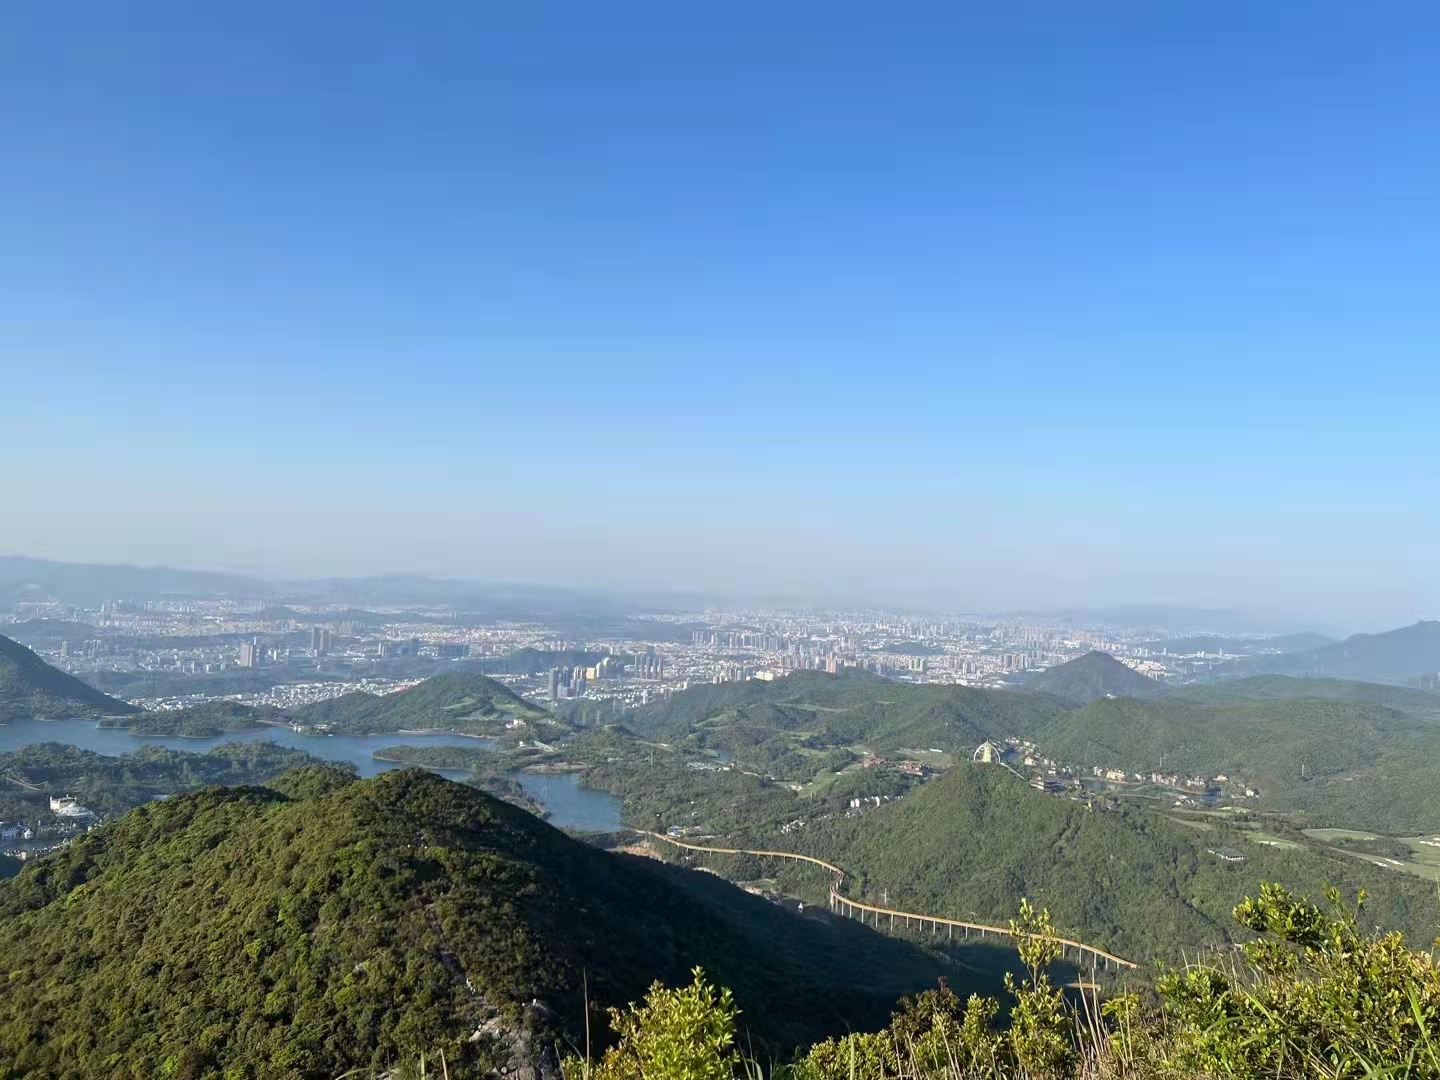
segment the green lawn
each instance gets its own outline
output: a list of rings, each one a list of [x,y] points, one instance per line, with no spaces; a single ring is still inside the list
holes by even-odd
[[[1405,872],[1432,881],[1440,881],[1440,848],[1423,842],[1437,840],[1434,835],[1428,834],[1424,836],[1389,838],[1410,848],[1414,854],[1409,860],[1397,860],[1373,854],[1351,851],[1337,847],[1331,849],[1362,859],[1383,868]],[[1375,833],[1335,828],[1303,829],[1305,835],[1322,842],[1344,839],[1383,839]]]
[[[1257,829],[1250,834],[1249,838],[1255,842],[1279,848],[1297,850],[1305,846],[1293,840],[1286,839]]]
[[[1355,839],[1359,840],[1376,839],[1382,839],[1379,835],[1372,832],[1358,831],[1340,828],[1308,828],[1303,830],[1304,834],[1318,840],[1327,841],[1338,839]]]

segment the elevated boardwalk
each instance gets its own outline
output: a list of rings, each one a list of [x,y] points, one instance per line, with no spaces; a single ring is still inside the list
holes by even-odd
[[[797,853],[773,850],[728,848],[687,843],[658,833],[636,830],[641,834],[685,850],[721,854],[737,854],[786,859],[818,866],[834,874],[835,880],[828,891],[831,911],[866,922],[866,915],[871,916],[870,924],[879,929],[899,929],[902,918],[906,928],[929,928],[933,935],[945,928],[950,941],[958,928],[967,939],[973,932],[979,938],[994,935],[1009,939],[1014,938],[1009,928],[883,907],[855,900],[839,892],[837,888],[847,876],[843,868],[821,859]],[[1076,960],[1088,960],[1093,968],[1137,969],[1137,964],[1104,950],[1068,938],[1054,936],[1048,939],[1061,946],[1062,957],[1073,953]],[[881,924],[888,917],[888,925]]]

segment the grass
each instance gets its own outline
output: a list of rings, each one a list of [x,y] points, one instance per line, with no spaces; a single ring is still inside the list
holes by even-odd
[[[1438,839],[1433,834],[1411,837],[1385,837],[1373,832],[1334,828],[1311,828],[1303,830],[1304,835],[1326,845],[1327,849],[1356,857],[1385,869],[1401,871],[1426,880],[1440,882],[1440,849],[1425,842]],[[1358,852],[1335,846],[1330,842],[1344,839],[1367,840],[1390,839],[1409,848],[1414,853],[1408,860],[1398,860],[1368,853]]]
[[[1294,841],[1257,829],[1250,834],[1249,838],[1254,842],[1285,849],[1296,850],[1302,849],[1304,845]]]
[[[1428,880],[1440,881],[1440,848],[1430,846],[1423,841],[1435,839],[1432,834],[1419,837],[1397,838],[1397,842],[1404,844],[1414,852],[1411,860],[1404,865],[1406,870]]]
[[[1185,827],[1200,831],[1212,831],[1214,827],[1210,822],[1176,814],[1160,814],[1170,820]]]
[[[1359,831],[1340,828],[1308,828],[1303,830],[1305,835],[1323,842],[1339,839],[1347,839],[1366,840],[1383,839],[1378,834],[1366,831]]]

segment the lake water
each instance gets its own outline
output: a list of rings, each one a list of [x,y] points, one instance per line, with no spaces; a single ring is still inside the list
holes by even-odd
[[[529,796],[544,805],[549,812],[548,822],[558,827],[585,832],[614,832],[623,828],[620,815],[620,801],[611,794],[581,785],[578,773],[541,774],[521,772],[516,778]]]
[[[280,745],[297,748],[327,760],[347,762],[355,766],[363,778],[404,766],[374,759],[374,751],[400,745],[449,745],[471,747],[492,745],[492,740],[444,734],[333,735],[323,736],[301,734],[284,727],[269,726],[210,738],[195,738],[172,736],[135,736],[121,728],[100,728],[95,720],[81,719],[44,721],[27,719],[0,724],[0,751],[12,751],[33,743],[54,742],[69,744],[109,756],[118,756],[152,743],[183,751],[203,752],[222,743],[265,739]],[[613,831],[621,828],[619,800],[607,793],[581,786],[575,774],[521,774],[518,779],[527,792],[550,812],[550,824],[579,831]],[[434,770],[442,775],[463,776],[467,770]]]

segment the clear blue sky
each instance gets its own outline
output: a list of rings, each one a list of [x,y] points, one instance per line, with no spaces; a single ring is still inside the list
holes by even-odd
[[[1440,7],[1431,2],[795,3],[42,3],[8,4],[0,44],[0,445],[8,462],[0,548],[60,558],[217,566],[281,574],[423,571],[523,580],[658,584],[983,606],[1155,601],[1237,606],[1368,625],[1440,613],[1440,77]]]

